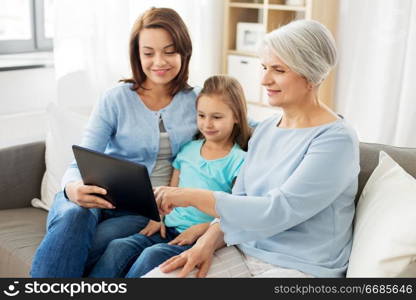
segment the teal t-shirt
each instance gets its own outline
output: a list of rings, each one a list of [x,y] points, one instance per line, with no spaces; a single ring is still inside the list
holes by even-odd
[[[246,153],[236,143],[226,157],[213,160],[206,160],[201,155],[201,150],[204,140],[194,140],[184,145],[179,152],[172,164],[174,168],[180,171],[179,187],[207,189],[207,190],[220,191],[231,193],[233,181],[236,177],[243,162]],[[213,217],[208,215],[193,207],[179,207],[174,209],[171,213],[166,216],[164,221],[166,226],[174,227],[180,232],[185,230],[194,225],[213,221]]]

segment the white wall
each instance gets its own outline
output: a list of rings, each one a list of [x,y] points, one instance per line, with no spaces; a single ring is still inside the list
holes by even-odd
[[[54,69],[52,68],[38,68],[34,69],[20,70],[0,72],[0,97],[1,101],[0,112],[0,116],[7,115],[15,113],[19,113],[45,109],[48,103],[56,100],[56,89]]]
[[[16,114],[0,116],[0,148],[1,148],[42,140],[44,140],[47,126],[46,113],[43,111],[35,111],[33,112],[28,112]]]
[[[45,110],[49,102],[56,100],[56,88],[54,68],[38,68],[34,69],[20,70],[0,72],[0,148],[44,139],[46,131],[46,114]]]
[[[281,110],[277,108],[266,107],[249,104],[248,107],[248,116],[253,119],[257,121],[262,121],[271,116],[279,112]]]

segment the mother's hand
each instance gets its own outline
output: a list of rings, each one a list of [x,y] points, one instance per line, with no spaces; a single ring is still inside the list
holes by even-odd
[[[183,252],[179,255],[173,257],[169,259],[159,266],[162,272],[167,273],[171,272],[177,269],[183,267],[178,276],[179,277],[186,277],[190,272],[196,268],[200,269],[195,276],[201,278],[206,276],[211,266],[214,255],[215,250],[209,247],[205,247],[197,242],[193,247]]]
[[[82,207],[87,208],[96,208],[111,209],[116,208],[110,203],[97,195],[104,195],[108,192],[106,190],[97,186],[88,185],[84,185],[82,181],[77,181],[75,182],[71,182],[66,185],[65,190],[69,200],[77,204]]]
[[[183,199],[183,189],[176,187],[161,186],[154,189],[155,198],[158,206],[159,212],[164,215],[168,214],[176,207],[185,207],[190,205]],[[182,195],[182,200],[181,198]]]

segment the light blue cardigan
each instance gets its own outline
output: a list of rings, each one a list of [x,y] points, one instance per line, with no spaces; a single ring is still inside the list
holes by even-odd
[[[156,162],[159,146],[159,116],[161,115],[170,140],[173,158],[175,157],[181,146],[192,139],[197,130],[195,100],[201,88],[194,88],[189,91],[182,91],[176,94],[170,104],[159,111],[150,111],[139,98],[138,94],[130,89],[131,84],[124,83],[107,91],[98,102],[93,111],[83,136],[81,146],[145,165],[150,175]],[[74,161],[64,174],[61,185],[63,189],[68,182],[81,180],[79,171]]]

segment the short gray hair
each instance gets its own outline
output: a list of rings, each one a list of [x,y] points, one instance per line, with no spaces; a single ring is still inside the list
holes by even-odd
[[[281,27],[267,34],[264,39],[262,46],[268,48],[282,60],[290,69],[303,76],[311,83],[318,85],[325,79],[337,61],[337,52],[334,39],[330,31],[322,24],[316,21],[310,20],[297,20]]]

